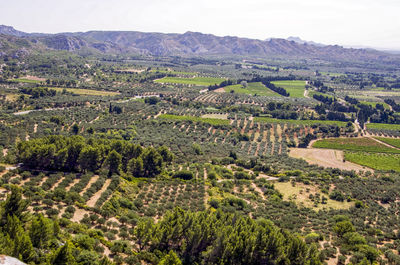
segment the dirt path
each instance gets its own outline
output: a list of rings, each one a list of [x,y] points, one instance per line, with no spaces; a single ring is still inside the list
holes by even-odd
[[[384,142],[377,139],[373,137],[366,137],[369,138],[379,143],[391,148],[398,150],[400,150],[400,148],[396,147]]]
[[[266,200],[266,198],[265,198],[263,190],[259,187],[253,182],[251,184],[253,188],[254,188],[256,192],[258,192],[263,200]]]
[[[304,92],[304,97],[309,98],[308,93],[309,95],[309,93],[308,89],[305,89]]]
[[[111,179],[107,179],[104,184],[102,188],[98,191],[87,201],[86,205],[90,207],[94,207],[95,205],[95,204],[100,197],[103,192],[107,189],[111,182]]]
[[[96,175],[92,177],[86,186],[80,193],[81,196],[85,193],[87,189],[89,189],[92,184],[98,180],[99,176],[97,175]]]
[[[60,178],[51,188],[51,190],[55,190],[53,189],[57,188],[58,185],[62,182],[63,178]]]
[[[368,171],[374,172],[369,168],[361,166],[357,164],[353,163],[347,161],[343,162],[344,155],[343,151],[337,150],[328,149],[306,148],[308,149],[300,148],[290,148],[289,154],[291,157],[304,159],[306,161],[311,164],[313,164],[327,168],[338,168],[342,170]]]
[[[355,129],[355,133],[359,134],[357,133],[362,132],[362,130],[357,120],[353,123],[353,125]]]
[[[70,219],[74,222],[79,222],[83,218],[85,214],[89,214],[91,213],[85,210],[80,208],[76,208],[76,210],[72,218]]]
[[[76,184],[81,180],[79,178],[75,178],[65,189],[67,191],[68,191]]]

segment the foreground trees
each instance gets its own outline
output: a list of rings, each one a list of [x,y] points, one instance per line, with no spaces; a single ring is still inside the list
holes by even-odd
[[[26,210],[27,203],[22,199],[20,188],[12,187],[12,191],[7,200],[0,209],[2,220],[6,222],[0,229],[0,252],[10,256],[16,257],[25,262],[33,264],[113,264],[108,260],[95,251],[96,238],[107,245],[112,253],[131,253],[136,242],[138,253],[127,258],[130,264],[140,264],[144,262],[148,264],[286,264],[322,264],[316,246],[307,244],[299,237],[277,227],[269,221],[262,219],[255,221],[247,216],[225,213],[217,211],[186,212],[179,208],[169,212],[157,223],[150,219],[144,218],[136,225],[132,232],[135,238],[134,242],[119,240],[112,242],[106,242],[100,231],[92,230],[83,230],[75,235],[60,230],[56,219],[49,219],[40,214],[31,216]],[[10,202],[15,202],[17,206],[16,212],[21,214],[15,215],[10,213]],[[114,255],[114,262],[118,262],[119,257]]]
[[[277,227],[269,221],[262,219],[256,221],[246,216],[235,214],[228,214],[221,211],[186,212],[178,208],[168,213],[156,224],[146,220],[139,223],[135,233],[137,241],[142,251],[154,252],[158,250],[164,252],[171,251],[168,259],[173,259],[175,252],[185,264],[293,264],[322,264],[316,246],[307,244],[299,237]]]

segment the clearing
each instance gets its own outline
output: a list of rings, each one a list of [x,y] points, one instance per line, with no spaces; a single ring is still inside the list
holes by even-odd
[[[329,197],[327,194],[323,194],[318,188],[312,185],[306,185],[302,183],[295,183],[294,187],[291,182],[275,182],[274,187],[283,195],[283,199],[293,201],[297,203],[295,204],[302,205],[306,207],[314,207],[319,210],[325,208],[330,208],[338,210],[341,209],[349,209],[355,203],[345,201],[341,202],[329,199]],[[319,203],[317,207],[314,206],[314,202],[308,197],[312,194],[315,198],[316,193],[327,198],[327,203],[325,204]]]
[[[301,148],[290,148],[289,156],[296,158],[303,159],[310,164],[321,166],[325,168],[338,168],[342,170],[368,171],[372,171],[372,170],[351,162],[343,161],[344,157],[343,151],[326,149],[322,149],[308,148],[307,149]]]

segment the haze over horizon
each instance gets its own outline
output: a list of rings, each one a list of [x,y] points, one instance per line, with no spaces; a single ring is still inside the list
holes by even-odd
[[[175,0],[151,0],[143,2],[124,0],[116,0],[112,3],[104,0],[88,0],[81,2],[77,0],[62,1],[39,0],[35,1],[21,0],[3,3],[0,24],[9,25],[20,31],[47,33],[74,32],[97,30],[139,31],[148,32],[181,33],[192,31],[221,36],[234,36],[258,39],[277,38],[286,38],[290,36],[297,36],[304,40],[317,42],[325,44],[337,44],[345,46],[400,50],[400,21],[397,14],[400,10],[400,2],[393,0],[383,0],[379,2],[368,0],[328,0],[324,1],[310,0],[299,2],[292,0],[275,1],[267,0],[250,0],[245,5],[242,1],[234,0],[230,1],[224,0],[216,1],[206,0],[199,2],[191,0],[183,2]]]

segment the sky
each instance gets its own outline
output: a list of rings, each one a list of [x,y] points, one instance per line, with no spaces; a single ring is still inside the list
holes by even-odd
[[[337,44],[347,46],[360,46],[400,50],[400,0],[394,0],[213,0],[147,0],[143,1],[131,0],[0,0],[0,24],[12,26],[21,31],[52,33],[97,30],[116,30],[173,33],[183,33],[187,31],[193,31],[213,34],[219,36],[235,36],[259,39],[264,39],[272,37],[283,38],[294,36],[326,44]]]

